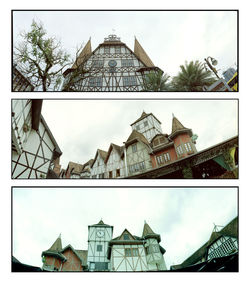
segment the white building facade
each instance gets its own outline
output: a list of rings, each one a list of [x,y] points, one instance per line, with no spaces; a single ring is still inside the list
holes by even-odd
[[[42,100],[35,99],[37,100],[12,100],[12,179],[23,178],[27,179],[32,178],[49,178],[57,177],[53,171],[54,169],[54,161],[60,157],[62,153],[53,136],[41,113],[42,104]]]
[[[155,67],[153,63],[135,37],[134,50],[133,52],[125,43],[121,42],[120,38],[113,34],[108,36],[94,51],[92,51],[91,40],[89,40],[77,58],[73,66],[64,72],[65,81],[62,89],[65,91],[132,91],[141,91],[144,77],[147,73],[162,71],[157,67]]]

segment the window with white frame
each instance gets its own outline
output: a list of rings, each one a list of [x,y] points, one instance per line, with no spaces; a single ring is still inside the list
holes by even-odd
[[[123,79],[123,86],[136,86],[137,84],[136,77],[134,76],[124,76]]]
[[[145,169],[145,163],[143,160],[142,162],[136,163],[132,165],[129,165],[129,171],[131,174],[136,172],[141,171]]]
[[[120,54],[121,52],[121,46],[115,46],[115,54]]]
[[[179,156],[183,154],[183,150],[182,145],[180,145],[176,147],[177,152]]]
[[[192,152],[192,148],[190,143],[188,142],[184,144],[185,148],[187,152]]]
[[[89,82],[88,86],[93,87],[101,87],[102,85],[102,77],[91,77],[89,78]]]
[[[96,248],[97,252],[102,252],[102,245],[97,245],[97,250]]]
[[[103,67],[104,63],[104,60],[93,60],[92,65],[92,67],[98,67],[96,68]]]
[[[136,143],[132,145],[132,151],[133,153],[137,152],[137,143]]]
[[[131,59],[125,59],[121,60],[121,64],[123,68],[124,67],[134,66],[134,61]]]
[[[168,152],[163,154],[162,154],[156,157],[158,165],[161,165],[166,163],[170,161],[171,160],[170,155]]]
[[[110,47],[109,46],[105,46],[104,49],[104,54],[109,54],[110,52]]]

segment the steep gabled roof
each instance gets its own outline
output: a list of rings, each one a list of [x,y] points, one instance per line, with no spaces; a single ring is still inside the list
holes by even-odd
[[[191,129],[184,127],[180,121],[174,116],[173,115],[172,124],[172,131],[170,137],[174,137],[175,136],[179,133],[183,133],[185,132],[189,133],[190,136],[194,135],[193,134]]]
[[[91,169],[92,168],[98,156],[99,155],[103,160],[104,162],[107,156],[108,152],[105,151],[100,149],[97,149],[97,150],[94,160],[91,165]]]
[[[95,226],[98,227],[112,227],[113,229],[113,226],[108,225],[104,223],[102,219],[96,224],[90,225],[89,227]]]
[[[232,221],[219,231],[213,231],[208,242],[207,243],[207,247],[214,243],[216,240],[223,236],[228,236],[236,238],[238,237],[238,217],[232,220]]]
[[[87,265],[87,259],[88,251],[86,250],[75,250],[77,254],[78,254],[82,261],[83,266],[84,265]]]
[[[122,233],[121,235],[114,239],[115,240],[117,240],[124,241],[122,240],[126,241],[137,240],[126,228]],[[130,239],[128,240],[129,239],[124,239],[124,234],[127,234]]]
[[[62,249],[61,234],[59,236],[48,250],[53,251],[61,251]]]
[[[154,67],[154,64],[153,63],[145,51],[140,44],[136,38],[135,37],[134,48],[134,52],[137,57],[147,66],[145,67]]]
[[[48,250],[42,252],[42,256],[45,255],[49,256],[53,256],[62,260],[66,260],[66,258],[61,252],[62,248],[61,235],[61,233],[58,238],[56,240]]]
[[[70,161],[67,167],[66,171],[69,171],[70,173],[74,172],[75,173],[80,174],[81,170],[82,172],[83,165],[78,163],[72,162]]]
[[[161,240],[160,235],[155,233],[154,232],[151,228],[146,222],[145,220],[143,231],[142,236],[142,237],[146,238],[150,238],[151,237],[157,239],[158,242],[162,241]]]
[[[72,69],[75,69],[89,58],[92,53],[91,42],[91,38],[90,38],[83,49],[80,54],[77,58],[75,62],[72,67]]]
[[[155,114],[149,113],[145,113],[147,112],[143,111],[140,117],[129,126],[131,126],[147,117],[151,115],[161,124],[161,122],[153,115]]]
[[[108,151],[107,154],[105,161],[106,164],[108,160],[111,153],[113,149],[116,151],[120,158],[122,157],[124,149],[124,146],[119,146],[115,144],[111,143]]]
[[[87,251],[80,250],[76,250],[69,244],[60,251],[63,254],[67,249],[71,249],[71,250],[81,262],[82,265],[86,265],[87,263],[86,255]]]
[[[217,232],[215,232],[213,231],[211,235],[209,240],[204,244],[189,257],[181,264],[180,265],[176,265],[176,268],[180,268],[195,264],[196,263],[200,261],[206,254],[208,246],[209,246],[219,238],[224,235],[225,236],[229,236],[237,238],[238,236],[238,217],[236,217],[224,227],[221,231]]]
[[[133,130],[126,142],[125,145],[128,145],[136,141],[140,141],[146,144],[147,145],[149,145],[149,143],[143,134],[142,134],[135,130]]]

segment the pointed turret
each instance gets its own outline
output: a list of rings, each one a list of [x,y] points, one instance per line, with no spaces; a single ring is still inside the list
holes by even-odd
[[[170,133],[173,133],[179,130],[186,129],[178,119],[173,115],[172,124],[172,132]]]
[[[162,241],[161,240],[160,235],[155,233],[154,232],[151,228],[146,222],[145,220],[143,231],[142,236],[142,237],[146,238],[144,239],[153,238],[157,239],[158,242]]]
[[[72,67],[72,69],[75,69],[85,61],[89,58],[92,53],[91,42],[91,38],[90,38],[83,49],[80,54],[77,58],[75,62]]]
[[[67,260],[65,256],[61,253],[62,249],[61,234],[59,236],[48,250],[42,252],[41,256],[42,256],[43,265],[43,269],[50,271],[56,271],[60,270],[62,263],[66,261]]]
[[[184,133],[188,133],[188,134],[191,138],[193,134],[191,129],[187,128],[173,115],[172,124],[172,131],[170,137],[171,135],[171,139],[172,138],[178,135],[179,134]]]
[[[49,251],[54,251],[58,252],[62,250],[61,233],[58,238],[56,240],[48,250]]]
[[[160,246],[161,239],[159,234],[156,234],[149,225],[148,225],[145,220],[143,229],[142,238],[146,240],[145,246],[147,261],[149,268],[150,271],[162,270],[166,270],[166,267],[165,262],[163,256],[165,252],[165,249]]]
[[[144,63],[146,67],[154,67],[154,64],[153,63],[145,51],[140,44],[136,38],[135,37],[134,48],[134,52],[137,57]]]

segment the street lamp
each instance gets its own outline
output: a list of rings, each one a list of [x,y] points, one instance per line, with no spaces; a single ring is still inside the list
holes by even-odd
[[[219,62],[215,59],[209,56],[210,57],[208,57],[204,59],[209,68],[211,69],[218,79],[220,79],[220,77],[218,76],[216,68],[212,66],[216,66],[218,63]],[[204,63],[205,67],[206,69],[206,66]]]

